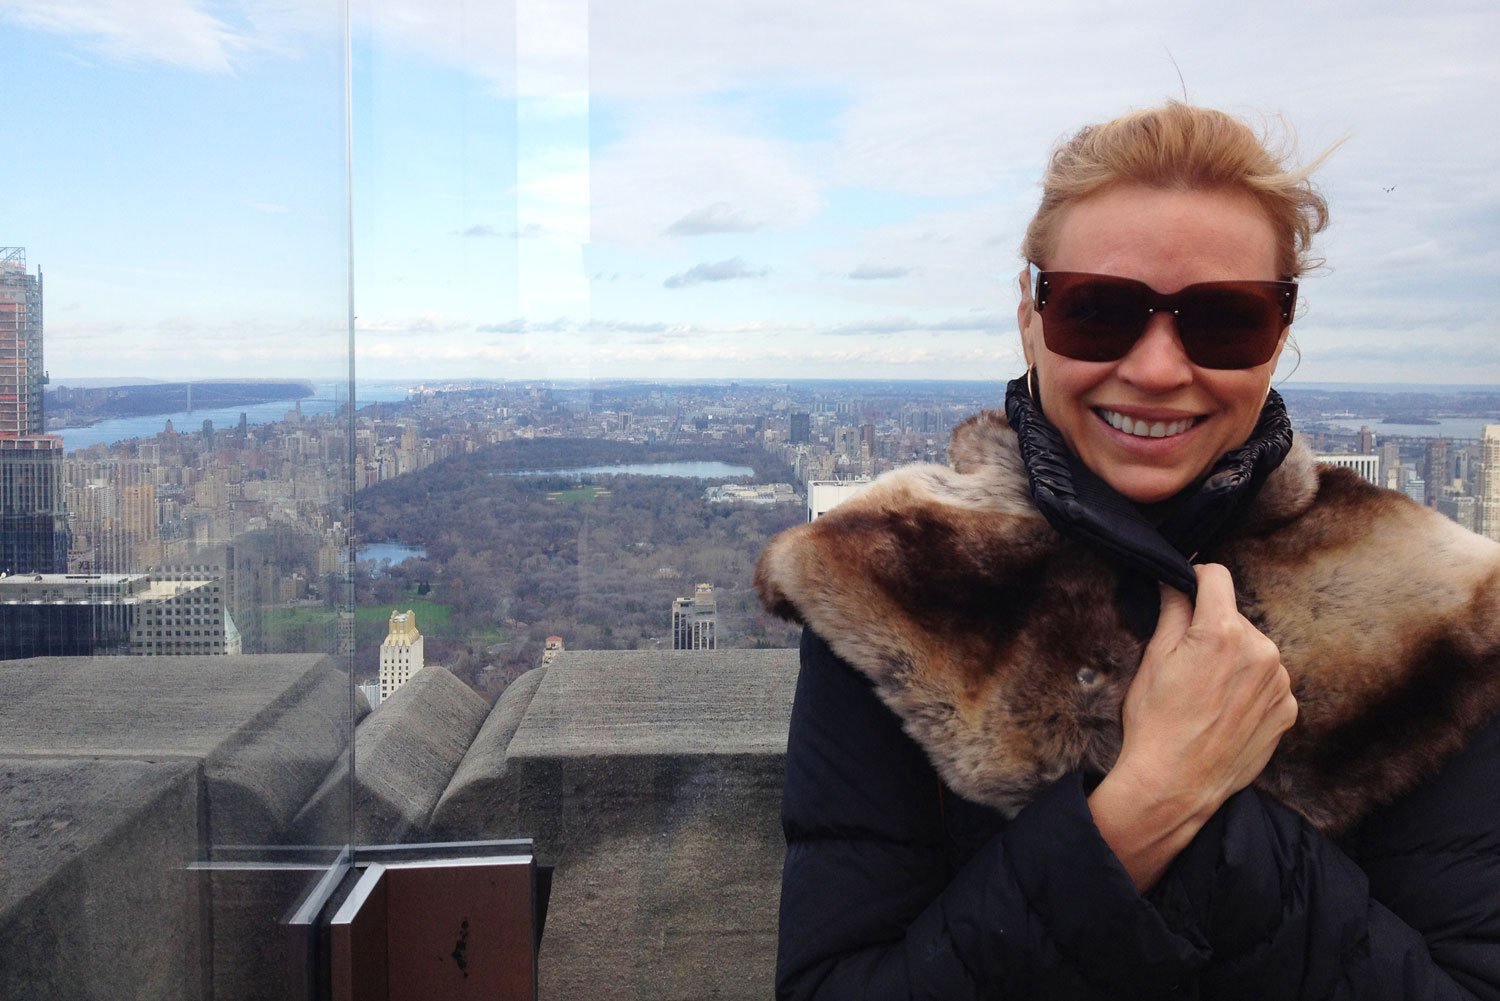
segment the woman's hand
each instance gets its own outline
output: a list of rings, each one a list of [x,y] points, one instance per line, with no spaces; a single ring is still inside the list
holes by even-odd
[[[1163,586],[1159,622],[1123,704],[1123,745],[1116,764],[1088,800],[1097,826],[1140,890],[1149,889],[1219,806],[1231,795],[1248,785],[1262,771],[1282,736],[1296,720],[1297,706],[1276,645],[1237,611],[1231,574],[1222,565],[1197,565],[1198,593],[1196,608],[1181,592]]]

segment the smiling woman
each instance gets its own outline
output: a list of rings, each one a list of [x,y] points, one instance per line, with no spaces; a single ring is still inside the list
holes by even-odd
[[[915,466],[889,474],[818,521],[789,530],[766,547],[756,578],[766,608],[806,625],[788,749],[778,991],[782,998],[1065,998],[1184,995],[1205,998],[1396,998],[1493,993],[1500,984],[1500,799],[1490,778],[1500,760],[1500,549],[1397,494],[1314,464],[1269,385],[1324,205],[1303,171],[1286,169],[1247,126],[1218,111],[1171,103],[1083,130],[1056,151],[1028,237],[1018,314],[1029,372],[1009,385],[1005,413],[980,413],[954,432],[951,469]]]
[[[1247,439],[1261,411],[1290,323],[1275,323],[1271,353],[1250,366],[1212,368],[1195,363],[1184,348],[1179,321],[1168,310],[1142,314],[1137,341],[1113,360],[1079,360],[1074,352],[1054,350],[1059,313],[1040,310],[1027,287],[1018,314],[1028,364],[1034,368],[1044,411],[1059,431],[1068,449],[1127,499],[1145,504],[1167,500],[1203,475],[1215,460]],[[1178,190],[1123,184],[1083,199],[1064,214],[1045,266],[1052,270],[1129,277],[1159,291],[1174,292],[1200,282],[1274,279],[1278,276],[1276,235],[1264,212],[1252,199],[1240,193],[1217,190]]]

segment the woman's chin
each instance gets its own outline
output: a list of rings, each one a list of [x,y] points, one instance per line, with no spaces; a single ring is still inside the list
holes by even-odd
[[[1200,481],[1217,456],[1212,457],[1206,462],[1198,462],[1194,456],[1177,455],[1177,461],[1135,462],[1115,460],[1089,465],[1109,486],[1126,499],[1143,506],[1156,505],[1172,500],[1193,484]]]
[[[1105,476],[1105,480],[1117,493],[1136,504],[1145,507],[1162,504],[1173,499],[1194,481],[1195,477],[1188,476],[1178,477],[1157,475],[1141,475]]]

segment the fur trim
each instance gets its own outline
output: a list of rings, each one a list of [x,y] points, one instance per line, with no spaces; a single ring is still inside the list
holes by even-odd
[[[1107,772],[1121,747],[1120,706],[1144,650],[1115,609],[1116,571],[1092,552],[1056,534],[1031,503],[1014,435],[999,412],[985,412],[958,426],[950,453],[955,467],[915,466],[894,470],[820,519],[776,536],[761,556],[755,584],[766,609],[816,630],[837,654],[866,674],[956,793],[1014,814],[1049,782],[1076,768]],[[1298,444],[1264,486],[1225,541],[1201,557],[1231,569],[1242,613],[1278,645],[1299,703],[1299,716],[1257,784],[1328,833],[1338,832],[1415,786],[1461,749],[1474,731],[1500,709],[1500,544],[1479,537],[1401,495],[1367,485],[1349,470],[1317,466],[1306,448]]]

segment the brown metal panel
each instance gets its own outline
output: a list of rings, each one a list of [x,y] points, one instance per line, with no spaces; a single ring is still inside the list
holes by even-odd
[[[370,865],[330,923],[330,981],[332,1001],[388,1001],[391,997],[389,981],[389,874],[384,866]]]
[[[389,1001],[534,1001],[536,978],[532,926],[534,879],[532,859],[526,857],[514,859],[453,860],[390,866],[387,871],[389,918]]]

